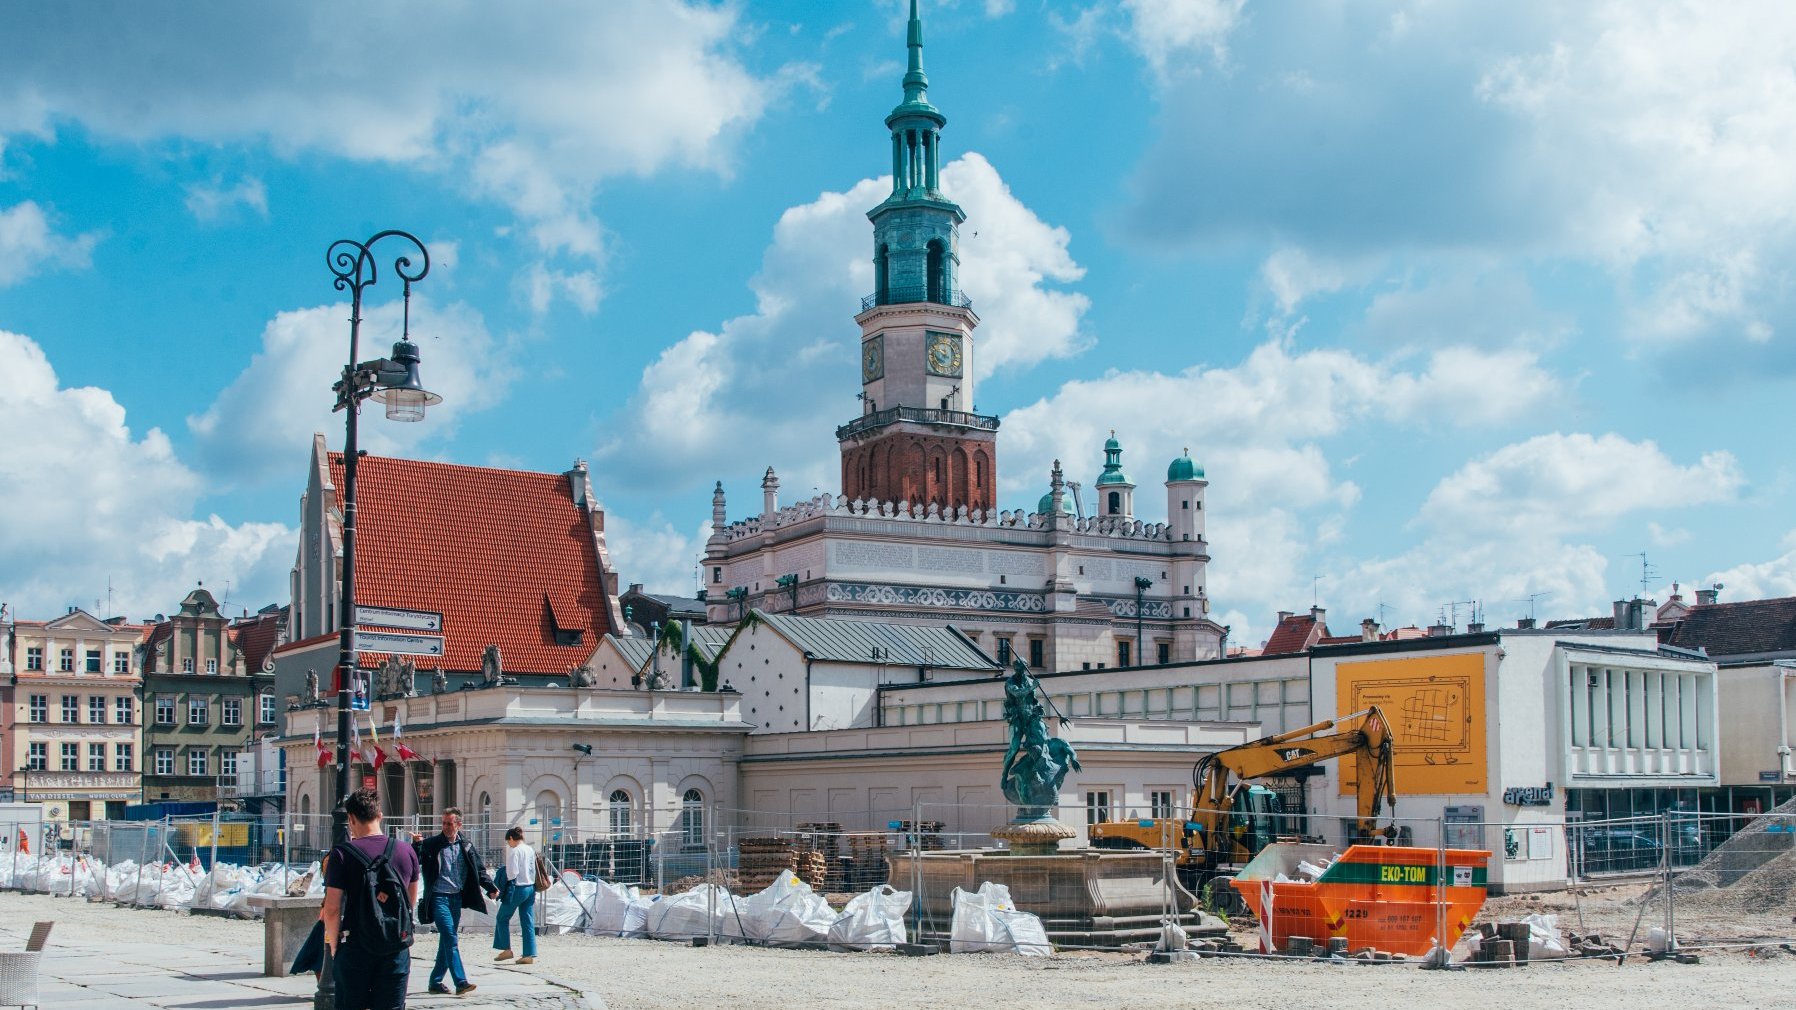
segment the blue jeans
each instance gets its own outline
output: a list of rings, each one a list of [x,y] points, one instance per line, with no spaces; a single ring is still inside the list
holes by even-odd
[[[460,894],[431,894],[430,901],[432,920],[438,932],[438,947],[435,961],[428,983],[433,986],[441,985],[446,975],[451,976],[457,987],[467,984],[467,978],[460,954],[457,933],[462,910]]]
[[[514,911],[518,915],[520,931],[522,935],[522,957],[535,957],[537,945],[535,926],[535,906],[536,892],[532,883],[519,883],[507,885],[495,927],[494,950],[510,950],[510,922]]]
[[[403,1010],[411,960],[409,948],[390,954],[378,955],[364,951],[352,941],[340,944],[332,965],[336,986],[335,1006],[340,1010]]]

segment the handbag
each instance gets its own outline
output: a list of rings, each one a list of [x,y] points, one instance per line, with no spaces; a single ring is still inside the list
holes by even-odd
[[[535,869],[534,890],[539,893],[548,891],[552,885],[552,876],[546,858],[539,853],[535,858]]]

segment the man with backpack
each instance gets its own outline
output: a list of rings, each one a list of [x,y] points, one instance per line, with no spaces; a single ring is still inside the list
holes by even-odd
[[[483,914],[488,910],[481,893],[496,899],[498,892],[478,850],[471,840],[461,834],[462,816],[459,808],[451,807],[442,812],[441,833],[427,838],[412,832],[412,846],[421,862],[425,892],[418,916],[434,922],[438,933],[438,951],[430,977],[428,992],[445,995],[451,991],[444,983],[446,975],[454,980],[454,995],[466,995],[477,987],[467,979],[460,953],[457,934],[462,909],[472,909]]]
[[[383,833],[378,795],[371,789],[360,789],[346,798],[344,805],[348,817],[349,841],[332,849],[326,862],[323,940],[332,952],[338,1010],[403,1010],[409,976],[411,946],[416,928],[412,910],[419,894],[419,864],[415,851]]]

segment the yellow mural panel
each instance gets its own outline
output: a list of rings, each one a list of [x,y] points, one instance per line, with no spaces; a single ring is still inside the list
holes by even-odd
[[[1377,705],[1385,712],[1393,731],[1394,788],[1397,795],[1487,793],[1486,715],[1483,653],[1338,663],[1336,667],[1337,712],[1343,716]],[[1354,766],[1349,762],[1340,763],[1343,796],[1354,792]]]

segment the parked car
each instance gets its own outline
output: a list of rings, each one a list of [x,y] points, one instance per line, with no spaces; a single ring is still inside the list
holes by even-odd
[[[1663,845],[1651,835],[1638,829],[1613,827],[1586,828],[1582,833],[1584,873],[1632,871],[1657,868],[1661,864]]]

